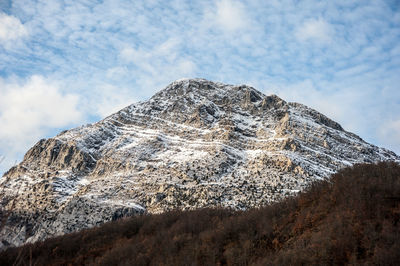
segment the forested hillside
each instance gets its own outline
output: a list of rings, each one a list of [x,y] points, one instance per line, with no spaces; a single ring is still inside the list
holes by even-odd
[[[377,265],[400,265],[400,167],[397,163],[361,164],[341,170],[327,181],[316,182],[305,192],[299,195],[265,207],[243,211],[236,211],[225,209],[201,209],[193,211],[172,211],[157,215],[144,215],[123,219],[95,228],[16,248],[11,248],[0,254],[0,265],[48,265],[87,264],[110,265],[278,265],[372,264]]]

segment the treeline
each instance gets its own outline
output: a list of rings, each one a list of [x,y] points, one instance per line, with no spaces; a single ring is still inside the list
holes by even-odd
[[[12,248],[0,253],[0,265],[77,265],[84,264],[107,265],[339,265],[347,264],[400,265],[400,166],[395,163],[387,163],[357,165],[340,171],[327,181],[316,182],[305,192],[297,196],[272,205],[246,211],[235,211],[224,209],[201,209],[193,211],[173,211],[157,215],[146,215],[128,218],[105,224],[101,227],[90,229],[18,248]]]

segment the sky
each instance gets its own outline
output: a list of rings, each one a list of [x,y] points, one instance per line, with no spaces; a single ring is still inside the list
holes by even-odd
[[[273,0],[164,1],[150,0],[76,0],[72,1],[52,0],[0,0],[0,175],[13,165],[21,161],[26,151],[40,139],[54,136],[62,130],[97,121],[130,104],[147,99],[176,79],[185,78],[200,78],[232,84],[247,84],[267,94],[275,94],[287,101],[300,102],[321,112],[339,123],[348,131],[354,132],[368,142],[387,148],[400,154],[400,1],[362,0],[358,1],[344,0],[327,1]]]

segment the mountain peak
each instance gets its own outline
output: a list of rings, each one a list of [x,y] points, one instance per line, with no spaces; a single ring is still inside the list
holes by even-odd
[[[210,100],[216,100],[214,97],[218,99],[229,96],[239,95],[247,92],[248,90],[252,96],[252,100],[260,99],[262,94],[262,93],[251,87],[246,85],[230,85],[199,78],[195,78],[193,79],[180,79],[173,82],[154,96],[151,99],[164,98],[184,97],[188,96],[194,98],[206,98]]]
[[[94,124],[65,131],[53,138],[40,141],[29,150],[21,163],[6,173],[0,181],[0,189],[4,191],[0,211],[12,213],[2,233],[3,245],[18,245],[96,225],[113,219],[145,212],[156,213],[175,208],[186,209],[221,206],[239,209],[259,206],[297,193],[309,185],[314,180],[324,178],[342,168],[353,164],[390,160],[400,162],[400,158],[392,152],[365,142],[354,134],[344,131],[340,125],[319,112],[301,104],[287,102],[275,95],[267,96],[248,85],[231,85],[199,79],[182,79],[172,83],[146,101],[133,104]]]
[[[217,122],[236,114],[241,115],[249,112],[255,115],[260,115],[270,109],[281,109],[280,112],[284,112],[288,107],[287,103],[275,95],[267,96],[250,86],[246,85],[229,85],[218,82],[214,82],[203,79],[181,79],[171,83],[164,89],[157,93],[148,101],[139,104],[135,104],[122,111],[130,113],[128,116],[139,113],[143,114],[150,115],[180,123],[190,123],[187,121],[195,121],[197,126],[212,127],[217,126]]]

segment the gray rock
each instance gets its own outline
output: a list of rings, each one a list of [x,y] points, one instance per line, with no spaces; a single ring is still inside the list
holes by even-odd
[[[297,103],[288,103],[275,95],[267,96],[247,85],[233,86],[200,79],[188,79],[174,82],[147,101],[131,105],[97,123],[62,132],[54,138],[40,141],[27,152],[22,162],[8,171],[0,180],[0,190],[2,195],[1,208],[2,218],[7,222],[0,233],[3,247],[31,242],[93,226],[112,220],[147,212],[157,213],[175,208],[188,209],[219,206],[241,209],[258,206],[295,194],[303,189],[314,180],[325,178],[343,167],[358,163],[387,160],[400,161],[399,155],[367,143],[357,136],[344,130],[340,125],[314,110]]]

